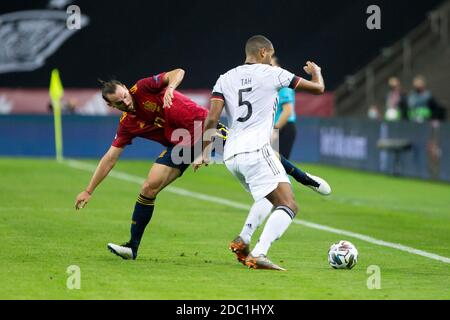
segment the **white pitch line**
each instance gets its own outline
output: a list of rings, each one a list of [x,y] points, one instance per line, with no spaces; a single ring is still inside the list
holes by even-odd
[[[306,221],[302,221],[295,219],[293,222],[304,226],[337,234],[358,239],[374,244],[387,247],[396,249],[421,256],[440,261],[447,263],[450,263],[450,258],[445,257],[441,256],[421,250],[399,244],[395,243],[391,243],[368,236],[348,231],[338,229]]]
[[[293,222],[300,225],[311,228],[350,237],[374,244],[395,249],[450,264],[450,258],[431,253],[421,250],[395,243],[388,242],[364,235],[344,230],[334,228],[302,220],[294,219]],[[245,210],[249,210],[251,206],[249,205],[229,200],[223,198],[190,191],[180,188],[169,186],[163,190],[179,195],[187,196],[198,199],[224,205],[238,209]],[[139,184],[143,183],[145,179],[127,173],[116,171],[111,171],[109,176],[122,180]],[[96,166],[78,161],[74,160],[68,160],[64,163],[70,167],[91,172],[95,170]]]

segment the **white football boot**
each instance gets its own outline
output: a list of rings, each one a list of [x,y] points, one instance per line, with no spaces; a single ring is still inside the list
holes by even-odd
[[[331,188],[329,184],[323,179],[319,177],[315,176],[305,172],[306,175],[311,179],[315,181],[318,185],[319,186],[308,185],[308,187],[320,194],[325,196],[331,194]]]
[[[108,243],[107,248],[113,253],[123,258],[123,259],[130,260],[130,259],[134,260],[136,259],[136,255],[131,248],[128,243],[123,245],[117,245],[112,243]]]

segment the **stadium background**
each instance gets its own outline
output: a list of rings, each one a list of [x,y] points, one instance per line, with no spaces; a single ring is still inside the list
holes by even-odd
[[[82,29],[74,33],[52,54],[45,57],[43,65],[28,71],[15,72],[11,70],[0,74],[0,111],[6,115],[0,117],[0,155],[51,156],[53,152],[51,116],[39,118],[14,115],[21,114],[49,114],[48,82],[51,70],[58,67],[65,87],[65,101],[74,100],[77,105],[76,113],[83,115],[117,115],[106,107],[99,96],[97,79],[116,78],[131,86],[136,79],[181,66],[187,72],[180,89],[207,108],[210,89],[219,75],[230,67],[243,62],[243,44],[249,36],[259,33],[267,35],[274,43],[283,67],[298,73],[303,62],[311,58],[323,67],[328,92],[319,98],[299,93],[295,109],[302,118],[297,124],[299,132],[292,158],[298,161],[336,164],[369,170],[450,181],[450,146],[447,137],[450,133],[447,123],[439,126],[373,122],[366,119],[366,109],[370,103],[377,102],[382,106],[386,84],[377,85],[378,101],[367,99],[377,93],[363,95],[347,106],[345,96],[355,97],[368,89],[364,83],[348,94],[345,87],[350,75],[362,72],[387,47],[392,46],[429,17],[431,10],[443,5],[444,1],[434,0],[410,5],[405,1],[381,1],[382,13],[382,30],[369,30],[366,25],[368,1],[350,1],[339,3],[331,1],[314,2],[224,2],[162,3],[155,5],[149,2],[65,1],[20,1],[1,3],[1,13],[8,13],[27,10],[58,10],[63,13],[66,6],[76,3],[89,21]],[[72,157],[100,157],[114,133],[115,117],[94,119],[66,115],[64,122],[65,155]],[[31,60],[52,42],[38,43],[39,32],[32,34],[21,31],[21,23],[15,22],[18,37],[3,35],[3,64],[14,62],[19,65]],[[398,138],[414,140],[410,151],[396,153],[376,149],[379,138]],[[161,148],[138,140],[136,146],[125,153],[125,157],[152,158],[159,154]],[[441,84],[441,90],[434,93],[444,106],[448,106],[449,98],[446,86]],[[359,117],[358,126],[348,125],[343,117]],[[436,145],[440,152],[431,153],[429,144]],[[356,156],[345,150],[362,149]],[[405,82],[410,83],[412,76],[403,73]],[[436,79],[442,83],[442,75],[430,74]],[[326,132],[339,131],[333,138]],[[28,128],[26,132],[17,129],[24,125]],[[326,146],[326,136],[333,141]],[[54,21],[63,26],[64,20]],[[38,147],[33,137],[40,141]],[[391,74],[400,73],[394,69]]]
[[[408,91],[414,74],[425,74],[430,88],[444,108],[450,109],[449,11],[450,1],[436,0],[415,2],[405,1],[160,1],[27,1],[21,0],[0,2],[0,229],[4,245],[16,247],[14,256],[3,250],[2,269],[10,275],[1,279],[3,291],[1,298],[188,298],[295,298],[377,298],[448,298],[448,287],[443,276],[448,274],[449,237],[450,127],[448,120],[423,122],[370,120],[366,109],[373,103],[383,108],[389,75],[399,75]],[[202,173],[194,179],[189,171],[176,187],[161,194],[157,217],[171,222],[152,221],[152,232],[146,236],[142,264],[116,266],[103,253],[105,238],[123,236],[128,226],[125,221],[138,188],[137,184],[124,187],[123,183],[137,183],[147,172],[149,164],[164,148],[154,143],[138,139],[127,149],[119,166],[118,181],[108,179],[88,209],[95,213],[87,220],[81,216],[73,217],[72,200],[88,181],[90,173],[99,157],[109,148],[117,126],[118,114],[105,106],[99,94],[97,79],[117,78],[130,86],[139,78],[178,67],[187,71],[180,90],[207,108],[211,88],[221,73],[243,62],[245,40],[253,34],[264,34],[272,40],[282,65],[289,70],[304,75],[301,68],[306,60],[314,60],[322,67],[327,87],[324,96],[297,94],[298,134],[291,158],[331,181],[334,194],[325,200],[307,192],[296,193],[302,204],[302,219],[340,229],[325,235],[316,231],[322,227],[301,227],[302,246],[293,230],[280,245],[292,268],[302,271],[277,281],[258,275],[264,287],[244,289],[229,286],[228,272],[244,284],[249,274],[238,274],[228,265],[229,253],[216,250],[231,234],[222,221],[227,221],[234,229],[241,226],[243,215],[233,216],[235,209],[213,202],[207,206],[218,218],[205,220],[203,195],[189,199],[177,186],[194,193],[214,192],[220,184],[220,196],[247,204],[250,200],[221,165]],[[365,256],[355,270],[346,275],[329,273],[323,254],[341,229],[360,232],[383,239],[440,254],[436,261],[387,248],[359,237],[356,243]],[[76,101],[76,109],[63,115],[64,157],[80,159],[65,167],[55,163],[54,130],[48,88],[51,70],[59,68],[65,91],[64,102]],[[65,285],[65,269],[74,256],[85,271],[90,290],[71,295],[46,279],[57,279]],[[72,33],[50,53],[45,51],[59,35],[51,32],[65,29],[65,7],[78,4],[87,20],[82,29]],[[378,293],[367,291],[365,267],[378,263],[387,272],[382,285],[388,290]],[[367,7],[373,4],[381,6],[382,30],[367,30]],[[378,147],[382,139],[406,139],[411,147],[392,151]],[[47,13],[11,21],[9,13],[40,10]],[[413,43],[420,43],[425,49],[413,51],[412,58],[406,55],[411,31],[415,34]],[[199,254],[189,251],[182,245],[192,242],[202,248]],[[287,290],[271,290],[269,283],[281,284]],[[149,251],[159,247],[159,263]],[[49,18],[48,11],[59,12],[58,18]],[[202,281],[211,276],[215,287]],[[142,272],[158,264],[164,267]],[[84,247],[94,251],[86,257]],[[400,175],[419,179],[398,179]],[[41,245],[48,253],[42,258]],[[109,282],[117,276],[124,281]],[[343,233],[352,240],[353,233]],[[72,222],[78,229],[69,229]],[[182,214],[177,215],[182,202]]]
[[[3,74],[0,79],[0,87],[47,87],[50,72],[53,67],[59,67],[66,87],[98,87],[97,78],[118,77],[126,83],[130,83],[149,74],[177,67],[187,70],[182,87],[186,89],[211,89],[218,75],[233,66],[242,63],[244,59],[243,44],[253,34],[263,34],[272,39],[281,62],[287,69],[299,72],[303,62],[312,58],[321,65],[325,73],[328,90],[334,90],[344,79],[346,75],[354,73],[379,54],[379,49],[391,44],[417,25],[426,17],[425,13],[443,1],[439,0],[421,1],[412,6],[406,1],[382,1],[382,24],[382,31],[371,31],[366,28],[366,8],[378,1],[347,1],[343,2],[329,1],[312,2],[306,1],[227,1],[161,2],[157,4],[144,1],[113,2],[104,0],[96,1],[81,0],[69,2],[80,6],[82,13],[90,18],[89,25],[71,38],[53,55],[47,59],[46,65],[33,72]],[[12,12],[18,10],[45,9],[49,1],[21,1],[2,2],[1,13]]]

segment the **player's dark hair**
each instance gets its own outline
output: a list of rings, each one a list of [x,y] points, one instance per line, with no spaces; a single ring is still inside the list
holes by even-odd
[[[120,81],[116,80],[102,81],[104,80],[99,79],[98,80],[102,86],[102,96],[105,101],[109,103],[111,103],[110,102],[107,97],[108,94],[114,94],[117,88],[117,86],[123,85]]]
[[[265,36],[259,35],[255,35],[248,39],[246,43],[245,50],[247,56],[256,56],[259,52],[260,49],[264,48],[268,50],[272,48],[273,48],[272,42],[267,38]]]

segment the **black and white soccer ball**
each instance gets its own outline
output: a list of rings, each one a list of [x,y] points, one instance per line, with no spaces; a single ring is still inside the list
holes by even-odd
[[[345,240],[341,240],[341,241],[334,243],[330,248],[328,252],[328,261],[331,267],[335,269],[352,269],[356,265],[358,257],[358,251],[354,245],[350,242]]]

